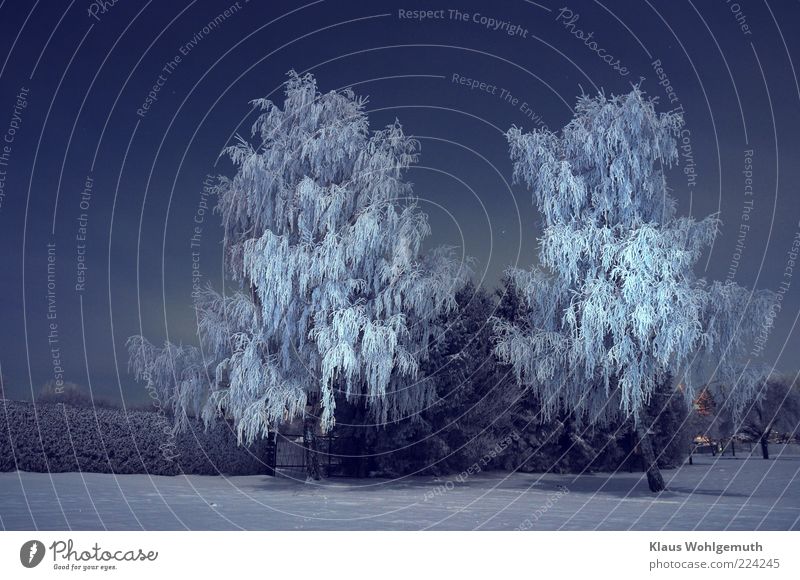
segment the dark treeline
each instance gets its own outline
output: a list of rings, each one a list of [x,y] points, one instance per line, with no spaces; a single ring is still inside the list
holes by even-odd
[[[394,477],[401,475],[471,473],[493,469],[567,473],[643,469],[641,453],[631,435],[630,420],[606,424],[590,424],[583,418],[561,413],[554,417],[545,417],[534,393],[527,389],[521,389],[511,368],[498,362],[494,352],[492,329],[495,318],[515,319],[525,314],[512,280],[506,279],[494,292],[468,284],[457,293],[458,309],[442,319],[444,331],[433,346],[433,353],[425,368],[429,379],[435,382],[436,402],[415,416],[384,425],[374,425],[364,408],[341,401],[337,413],[340,418],[335,430],[338,452],[344,455],[344,473],[362,476],[372,475]],[[666,384],[651,398],[647,419],[653,433],[655,452],[660,468],[678,466],[688,455],[692,435],[686,427],[687,409],[681,393],[671,384]]]

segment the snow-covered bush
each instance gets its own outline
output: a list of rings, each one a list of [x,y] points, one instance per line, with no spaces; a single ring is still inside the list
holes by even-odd
[[[247,448],[237,445],[237,437],[228,424],[221,421],[206,431],[202,422],[194,419],[187,419],[188,429],[171,439],[171,427],[160,413],[141,411],[125,411],[107,408],[96,408],[49,403],[32,403],[0,400],[0,471],[63,472],[75,471],[124,474],[147,473],[154,475],[205,474],[251,475],[268,473],[265,443],[259,442]]]

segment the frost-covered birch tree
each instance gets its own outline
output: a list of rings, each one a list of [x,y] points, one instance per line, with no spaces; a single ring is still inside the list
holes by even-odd
[[[447,250],[422,251],[430,227],[403,175],[417,158],[418,142],[405,135],[398,121],[378,131],[370,131],[365,102],[349,89],[320,94],[313,76],[289,73],[283,108],[265,99],[253,101],[260,113],[252,128],[253,142],[243,139],[225,151],[238,169],[233,177],[219,179],[217,210],[222,217],[226,271],[239,289],[224,296],[209,287],[197,301],[200,347],[168,345],[158,348],[139,335],[128,340],[131,365],[136,378],[152,382],[172,402],[179,420],[191,406],[209,422],[223,414],[234,422],[240,441],[250,442],[295,417],[304,416],[309,475],[319,478],[313,441],[318,425],[323,432],[334,426],[337,396],[366,405],[380,424],[412,415],[432,402],[432,385],[418,372],[441,313],[453,307],[459,269]]]
[[[574,118],[557,134],[544,129],[525,133],[515,126],[507,134],[516,180],[526,183],[544,220],[537,269],[510,272],[526,301],[527,316],[520,322],[496,321],[496,352],[501,360],[512,365],[520,384],[531,387],[542,401],[544,418],[562,409],[591,422],[632,417],[652,491],[663,489],[643,412],[657,386],[674,380],[683,383],[687,401],[692,401],[697,387],[716,380],[735,385],[736,406],[741,407],[758,385],[760,369],[746,359],[773,296],[769,293],[749,291],[732,283],[708,283],[694,275],[694,266],[720,225],[717,215],[698,220],[676,216],[676,204],[667,187],[665,171],[678,161],[676,139],[683,122],[678,113],[656,113],[653,103],[636,86],[630,94],[608,98],[583,96],[578,100]]]

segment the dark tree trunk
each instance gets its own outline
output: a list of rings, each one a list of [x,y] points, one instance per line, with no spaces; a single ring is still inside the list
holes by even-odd
[[[760,442],[762,454],[763,459],[769,459],[768,436],[766,433],[760,437]]]
[[[307,412],[304,419],[303,442],[305,453],[305,460],[307,476],[307,480],[313,480],[318,481],[322,479],[322,475],[319,460],[318,448],[316,434],[318,419],[316,414]]]
[[[271,476],[276,476],[277,446],[277,432],[270,432],[267,437],[267,444],[265,461],[267,474]]]
[[[649,489],[653,492],[659,492],[664,490],[666,486],[657,464],[655,453],[653,448],[651,435],[647,429],[641,425],[636,425],[635,430],[638,441],[638,445],[646,472]]]
[[[581,469],[586,472],[592,473],[591,466],[596,458],[594,451],[584,438],[582,437],[576,421],[574,415],[570,414],[563,422],[564,430],[563,438],[567,448],[572,449],[577,456],[576,458],[580,461]]]

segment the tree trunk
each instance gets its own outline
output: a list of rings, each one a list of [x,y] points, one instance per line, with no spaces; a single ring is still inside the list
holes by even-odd
[[[318,420],[316,413],[307,412],[304,419],[303,442],[305,453],[305,460],[307,476],[307,481],[313,480],[318,481],[322,479],[316,435]]]
[[[638,441],[638,445],[644,465],[647,476],[649,489],[653,492],[659,492],[664,490],[666,486],[657,464],[656,458],[652,444],[652,438],[648,430],[641,425],[636,425],[635,430]]]
[[[596,458],[594,451],[581,435],[576,423],[574,416],[570,415],[563,421],[565,435],[569,444],[569,448],[573,449],[580,456],[581,468],[584,472],[592,473],[591,466]]]
[[[277,431],[272,431],[268,433],[267,440],[267,444],[265,461],[267,474],[271,476],[276,476],[277,446]]]
[[[769,459],[768,438],[768,434],[766,433],[760,437],[760,442],[762,454],[763,459]]]

